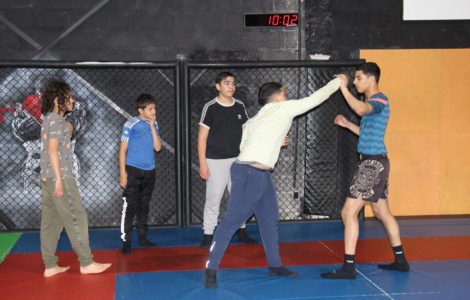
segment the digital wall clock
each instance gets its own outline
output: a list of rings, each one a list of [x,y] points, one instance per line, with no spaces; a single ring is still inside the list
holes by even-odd
[[[245,27],[294,27],[298,26],[299,20],[299,13],[271,13],[269,14],[245,14]]]

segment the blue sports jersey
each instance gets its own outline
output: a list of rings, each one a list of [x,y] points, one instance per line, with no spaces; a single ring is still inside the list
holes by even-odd
[[[372,107],[374,109],[368,114],[363,116],[360,123],[360,132],[358,146],[358,152],[362,154],[371,155],[377,155],[386,154],[387,150],[384,141],[385,133],[390,114],[390,110],[388,98],[382,93],[377,93],[370,97],[367,101]]]
[[[122,131],[121,141],[127,142],[128,146],[126,156],[126,165],[132,166],[144,170],[151,170],[156,168],[154,153],[153,140],[150,125],[146,122],[138,117],[134,117],[126,122]],[[157,132],[159,133],[159,129],[156,121]]]

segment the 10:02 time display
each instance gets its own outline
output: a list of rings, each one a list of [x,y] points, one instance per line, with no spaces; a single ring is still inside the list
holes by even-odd
[[[272,15],[269,15],[268,20],[268,25],[271,26],[296,26],[298,23],[298,14],[276,14]]]
[[[275,14],[245,14],[245,26],[248,27],[287,27],[298,26],[299,18],[299,13],[277,13]]]

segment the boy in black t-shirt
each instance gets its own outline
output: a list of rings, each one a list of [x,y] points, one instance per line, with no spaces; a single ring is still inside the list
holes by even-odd
[[[235,160],[239,153],[239,147],[241,140],[243,124],[249,119],[243,102],[232,97],[236,88],[236,80],[234,75],[228,72],[222,72],[217,75],[215,80],[216,86],[215,86],[219,93],[217,97],[205,104],[201,114],[198,136],[198,153],[200,169],[200,175],[202,179],[206,180],[206,194],[203,225],[204,237],[200,245],[201,248],[207,249],[211,245],[214,231],[217,224],[221,199],[222,198],[226,187],[230,190],[231,181],[230,176],[230,167]],[[238,240],[245,243],[256,243],[256,241],[247,236],[244,223],[237,233]]]

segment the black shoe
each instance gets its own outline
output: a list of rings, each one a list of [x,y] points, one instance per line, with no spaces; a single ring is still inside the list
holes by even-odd
[[[237,237],[238,241],[247,244],[256,244],[257,242],[256,240],[252,238],[247,235],[246,230],[245,228],[240,228],[237,232]]]
[[[156,244],[148,240],[145,236],[141,236],[138,241],[140,245],[147,247],[152,247],[156,246]]]
[[[213,235],[212,234],[208,235],[209,234],[204,234],[203,240],[201,242],[199,246],[199,248],[204,249],[209,249],[212,243],[213,237]]]
[[[205,272],[204,284],[206,288],[217,288],[217,270],[210,269],[206,269]]]
[[[132,254],[131,253],[131,248],[132,250],[131,243],[130,241],[127,241],[123,242],[123,243],[121,252],[126,255]]]
[[[322,273],[321,276],[322,278],[329,279],[355,279],[356,277],[356,271],[354,270],[347,270],[343,268],[340,269],[331,271],[331,272]]]
[[[404,272],[408,272],[409,270],[409,266],[408,262],[404,261],[405,262],[399,262],[395,261],[394,263],[388,264],[382,264],[378,265],[378,268],[386,270],[394,270]]]
[[[284,266],[281,266],[277,267],[268,267],[268,275],[271,276],[284,276],[292,278],[297,277],[299,277],[299,274],[296,272],[291,271]]]

